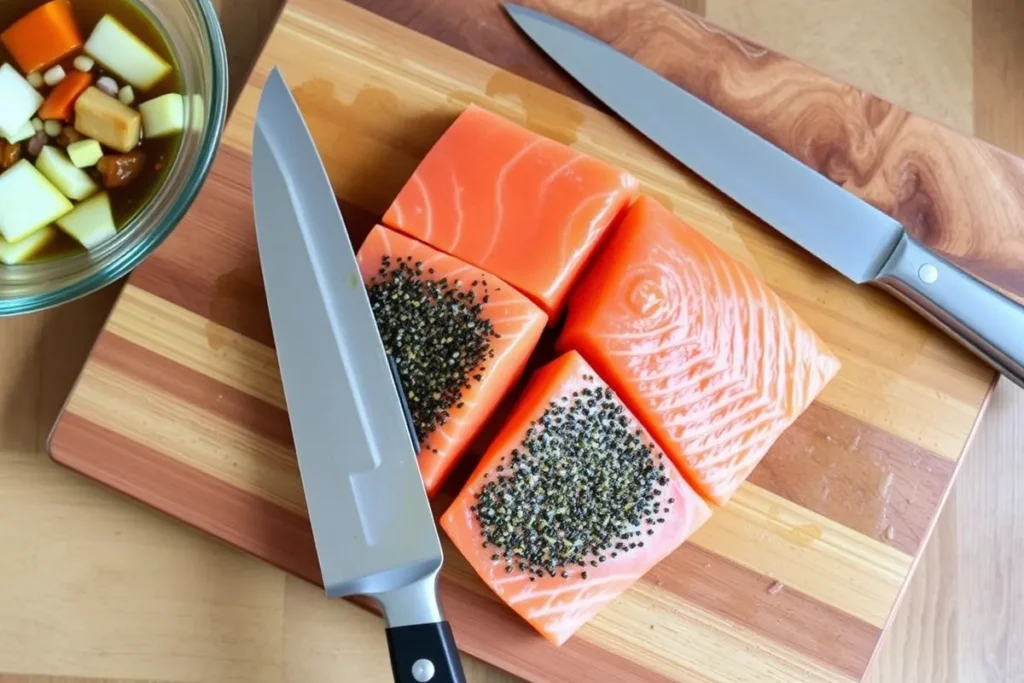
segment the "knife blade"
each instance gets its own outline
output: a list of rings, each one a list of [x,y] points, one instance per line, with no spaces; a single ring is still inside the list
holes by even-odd
[[[276,68],[268,75],[258,108],[253,141],[252,188],[258,249],[290,423],[325,592],[330,598],[364,594],[379,603],[384,613],[396,682],[464,681],[457,649],[437,598],[437,579],[443,560],[441,545],[416,460],[417,449],[411,437],[401,391],[379,335],[346,226],[313,139],[281,73]]]
[[[525,34],[565,71],[637,131],[776,230],[856,284],[872,283],[888,290],[1014,382],[1024,388],[1024,308],[921,245],[896,220],[846,190],[697,97],[605,43],[568,24],[535,10],[506,2],[505,10]]]

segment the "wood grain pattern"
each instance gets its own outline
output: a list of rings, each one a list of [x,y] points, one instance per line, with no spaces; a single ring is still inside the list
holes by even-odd
[[[527,4],[575,24],[666,76],[875,206],[900,220],[912,235],[965,270],[1024,303],[1024,160],[979,139],[965,138],[961,133],[900,107],[732,33],[722,31],[695,14],[662,0],[530,0]],[[426,11],[437,2],[390,0],[357,0],[358,4],[510,70],[593,104],[593,99],[561,73],[553,75],[538,55],[508,30],[507,21],[497,3],[444,1],[450,11]]]
[[[56,459],[311,581],[317,580],[297,472],[288,446],[253,237],[247,166],[253,114],[260,86],[271,64],[279,65],[294,88],[347,213],[373,220],[439,133],[466,102],[472,100],[636,172],[642,183],[728,251],[753,266],[841,353],[845,366],[838,381],[765,461],[763,478],[751,482],[694,539],[556,652],[500,606],[452,551],[442,590],[462,648],[529,680],[777,680],[782,681],[859,680],[948,487],[991,384],[992,373],[881,294],[856,289],[823,270],[635,137],[609,116],[345,4],[294,0],[237,103],[214,173],[188,220],[130,280],[75,390],[50,444]],[[822,465],[810,473],[791,464],[818,452]],[[767,591],[776,581],[785,586],[780,594]]]

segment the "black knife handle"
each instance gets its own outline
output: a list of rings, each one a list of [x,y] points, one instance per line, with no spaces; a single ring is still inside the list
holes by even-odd
[[[447,620],[439,623],[423,624],[390,628],[386,630],[392,668],[395,683],[465,683],[466,679],[462,667],[460,654],[456,646],[450,626]]]

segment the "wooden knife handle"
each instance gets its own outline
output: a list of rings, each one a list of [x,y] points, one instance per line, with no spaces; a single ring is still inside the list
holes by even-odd
[[[466,683],[460,657],[450,626],[446,620],[438,623],[423,624],[387,628],[387,639],[395,683]]]

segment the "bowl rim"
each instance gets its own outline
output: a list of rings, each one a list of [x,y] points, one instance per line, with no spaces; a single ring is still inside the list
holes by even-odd
[[[69,303],[100,290],[129,274],[151,255],[179,225],[197,198],[210,173],[223,136],[227,118],[228,100],[228,59],[223,32],[215,10],[210,0],[191,0],[199,11],[211,52],[213,92],[205,115],[208,125],[200,144],[194,164],[194,171],[190,174],[157,228],[143,236],[138,244],[118,255],[97,272],[46,292],[17,297],[4,301],[0,300],[0,318],[44,311]]]

